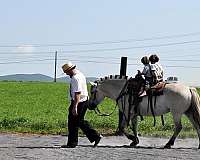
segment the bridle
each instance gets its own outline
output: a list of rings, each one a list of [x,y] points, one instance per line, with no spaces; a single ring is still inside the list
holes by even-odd
[[[98,107],[98,105],[96,105],[92,107],[95,112],[98,116],[111,116],[114,112],[116,109],[118,104],[116,103],[115,107],[112,112],[108,114],[106,113],[102,113]],[[97,96],[97,89],[93,90],[95,91],[91,91],[91,93],[93,96],[93,101],[95,101]],[[97,85],[96,85],[92,87],[97,87],[98,86],[98,82],[97,84],[96,82]]]

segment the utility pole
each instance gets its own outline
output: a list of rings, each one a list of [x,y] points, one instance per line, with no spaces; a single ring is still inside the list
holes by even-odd
[[[119,110],[119,115],[118,128],[116,132],[116,135],[120,135],[119,136],[123,135],[125,126],[125,118],[123,113]],[[120,76],[126,76],[127,64],[127,57],[121,57],[121,61],[120,72]]]
[[[56,82],[56,77],[57,65],[57,50],[55,53],[55,71],[54,78],[54,82]]]

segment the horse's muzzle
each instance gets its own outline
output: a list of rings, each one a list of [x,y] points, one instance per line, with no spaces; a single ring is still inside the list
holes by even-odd
[[[90,102],[90,100],[87,105],[87,108],[90,110],[94,110],[97,106],[94,102]]]

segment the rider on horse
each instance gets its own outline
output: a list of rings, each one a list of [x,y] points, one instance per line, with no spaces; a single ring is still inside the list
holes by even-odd
[[[141,73],[138,69],[138,72],[137,76],[142,75],[144,75],[145,79],[145,86],[146,90],[147,90],[154,85],[155,85],[159,82],[162,82],[163,80],[163,70],[162,66],[158,63],[157,62],[159,61],[159,57],[156,55],[155,54],[151,55],[149,58],[146,56],[142,57],[141,61],[144,65],[143,71]],[[150,62],[152,63],[149,63]]]
[[[149,57],[149,61],[151,62],[150,66],[152,78],[152,85],[154,85],[158,83],[158,82],[162,82],[163,80],[163,70],[162,66],[158,63],[159,59],[159,57],[155,54],[154,54]]]

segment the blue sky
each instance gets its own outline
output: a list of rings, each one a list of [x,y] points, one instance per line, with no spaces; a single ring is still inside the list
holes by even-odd
[[[53,77],[54,73],[54,52],[58,50],[58,66],[57,70],[58,76],[62,76],[61,65],[68,61],[72,61],[87,76],[101,77],[112,74],[119,74],[120,62],[120,56],[128,56],[128,66],[127,71],[129,76],[134,76],[137,70],[142,68],[140,62],[141,56],[157,53],[160,57],[160,62],[163,66],[165,71],[165,79],[169,76],[175,75],[183,82],[192,85],[200,85],[200,64],[198,60],[200,60],[200,24],[199,20],[200,16],[200,1],[196,0],[154,0],[150,1],[144,0],[127,0],[123,1],[109,0],[72,0],[19,0],[15,1],[7,0],[0,0],[0,62],[0,75],[4,75],[22,73],[41,73]],[[93,44],[99,42],[102,44]]]

